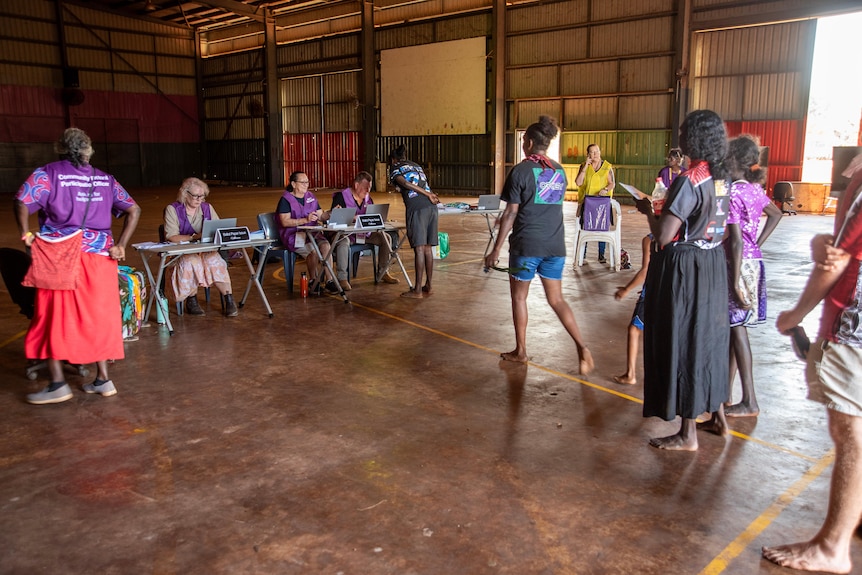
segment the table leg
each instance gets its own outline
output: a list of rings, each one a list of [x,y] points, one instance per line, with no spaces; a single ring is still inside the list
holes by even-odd
[[[395,230],[400,239],[394,247],[391,242],[391,238],[388,232],[384,234],[386,237],[390,247],[390,252],[397,262],[404,276],[410,290],[413,290],[413,285],[409,276],[400,257],[400,245],[403,243],[404,237],[402,237],[401,230]]]
[[[487,255],[489,251],[490,251],[494,244],[496,239],[496,227],[491,221],[491,214],[485,213],[487,214],[483,214],[488,228],[489,235],[489,239],[487,244],[483,256],[483,260]]]
[[[315,234],[312,232],[305,235],[311,241],[312,247],[319,258],[324,270],[318,278],[318,285],[325,285],[325,283],[321,283],[321,278],[325,279],[327,269],[339,290],[339,292],[345,303],[349,303],[346,293],[337,280],[337,275],[328,260],[335,244],[343,235],[338,231],[330,243],[330,247],[326,255],[322,254],[316,241]]]
[[[167,307],[166,299],[159,298],[155,292],[154,293],[157,304],[162,310],[165,321],[171,336],[173,335],[174,331],[169,315],[169,311]],[[167,253],[163,252],[160,255],[160,264],[156,279],[154,291],[157,291],[162,279],[164,275],[164,272],[168,262],[167,257]]]
[[[269,318],[273,318],[273,313],[270,305],[261,284],[259,280],[259,274],[262,268],[266,263],[267,254],[271,246],[267,245],[264,248],[258,262],[258,266],[256,269],[248,256],[247,247],[241,250],[246,264],[251,274],[251,276],[247,285],[242,299],[239,303],[239,307],[243,307],[251,289],[252,285],[256,286],[262,300],[268,312]]]
[[[149,264],[149,253],[145,251],[141,251],[140,253],[150,287],[145,310],[144,318],[146,322],[150,322],[150,317],[153,301],[158,299],[158,291],[159,287],[157,283],[155,283]]]

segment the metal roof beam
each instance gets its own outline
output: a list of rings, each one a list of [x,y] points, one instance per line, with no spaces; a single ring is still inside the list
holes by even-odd
[[[207,5],[224,9],[239,15],[245,16],[259,22],[264,22],[264,16],[263,11],[257,8],[253,8],[247,4],[233,0],[198,0],[200,4]]]

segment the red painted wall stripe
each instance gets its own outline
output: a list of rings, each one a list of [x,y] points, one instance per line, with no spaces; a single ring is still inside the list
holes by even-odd
[[[197,98],[193,96],[164,95],[83,90],[84,100],[80,105],[69,107],[72,123],[86,129],[96,130],[99,134],[90,134],[94,140],[104,143],[197,143],[199,139]],[[0,85],[0,141],[12,143],[43,143],[55,141],[64,123],[64,114],[61,89],[25,86]]]

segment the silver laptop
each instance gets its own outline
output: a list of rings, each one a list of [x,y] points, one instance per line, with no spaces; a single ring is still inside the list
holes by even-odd
[[[369,204],[366,209],[366,214],[380,214],[384,222],[388,220],[389,204]]]
[[[225,219],[208,220],[204,220],[202,228],[201,238],[201,242],[206,243],[212,243],[216,232],[219,229],[236,227],[237,218],[223,218]]]
[[[327,223],[328,227],[341,227],[352,226],[354,217],[356,213],[356,208],[335,208],[330,213],[330,217]]]
[[[486,195],[480,195],[478,204],[476,210],[497,210],[500,208],[500,204],[501,200],[500,196],[493,194]]]

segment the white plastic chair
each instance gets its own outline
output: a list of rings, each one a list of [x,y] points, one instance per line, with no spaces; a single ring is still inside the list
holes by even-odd
[[[620,271],[621,229],[621,210],[619,202],[611,198],[611,207],[613,211],[613,224],[608,231],[586,231],[581,228],[581,222],[579,216],[576,221],[576,230],[574,242],[575,252],[575,266],[582,266],[584,258],[584,249],[587,242],[606,242],[609,244],[607,254],[610,267],[615,271]]]

